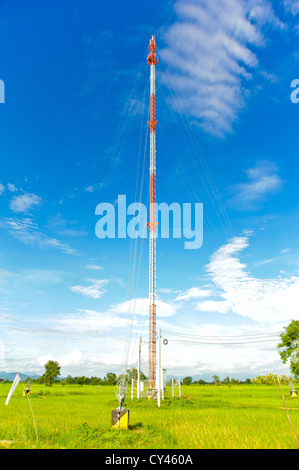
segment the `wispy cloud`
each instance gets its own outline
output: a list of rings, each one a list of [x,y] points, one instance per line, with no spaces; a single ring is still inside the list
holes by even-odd
[[[18,188],[12,183],[8,183],[6,187],[4,184],[0,183],[0,197],[6,190],[6,189],[11,192],[13,192],[13,193],[18,191]]]
[[[200,126],[207,132],[214,135],[222,136],[232,132],[234,124],[240,111],[245,105],[249,90],[249,85],[255,70],[259,69],[258,49],[265,46],[266,42],[263,32],[263,28],[266,24],[272,27],[281,29],[285,28],[284,24],[277,18],[269,1],[265,0],[212,0],[178,0],[174,7],[179,19],[164,33],[167,47],[161,50],[160,54],[167,64],[170,74],[165,73],[162,77],[162,81],[168,84],[170,89],[175,89],[177,93],[172,103],[178,110],[182,109],[195,119]]]
[[[65,314],[62,319],[58,319],[58,327],[63,330],[76,329],[77,325],[80,326],[80,334],[91,334],[93,335],[98,334],[105,333],[113,329],[118,329],[125,326],[125,319],[120,316],[116,314],[111,313],[107,316],[107,312],[102,312],[86,309],[81,309],[75,313]]]
[[[8,218],[0,220],[0,228],[8,231],[10,235],[27,245],[34,246],[38,246],[41,248],[46,249],[50,248],[57,249],[67,254],[74,254],[77,252],[67,244],[55,238],[48,237],[47,235],[41,232],[37,223],[30,217],[24,218],[11,217],[13,218]]]
[[[56,234],[56,235],[64,237],[64,236],[69,237],[79,238],[86,233],[81,228],[77,228],[78,224],[77,220],[71,220],[63,218],[61,214],[59,213],[54,216],[49,216],[46,223],[43,228],[51,232]]]
[[[85,191],[88,192],[94,192],[95,191],[95,187],[93,186],[89,186],[85,188]]]
[[[298,14],[299,14],[299,0],[284,0],[284,5],[287,11],[290,11],[294,16]]]
[[[84,286],[80,285],[72,286],[71,289],[74,293],[77,293],[90,298],[97,299],[101,298],[107,291],[105,288],[109,281],[105,279],[104,280],[94,279],[89,279],[88,282],[90,282],[89,286]]]
[[[102,270],[103,268],[103,267],[96,265],[90,265],[92,264],[86,266],[87,269],[96,270]]]
[[[9,204],[10,209],[14,212],[19,213],[24,212],[22,213],[27,213],[32,209],[38,207],[42,204],[42,199],[38,196],[35,194],[30,193],[26,193],[16,196],[14,196],[11,200]]]
[[[205,289],[197,287],[193,287],[184,291],[180,292],[176,298],[175,297],[174,301],[187,301],[195,299],[208,297],[212,295],[212,291],[210,290]]]
[[[11,192],[16,192],[18,191],[17,187],[13,184],[12,183],[8,183],[7,186],[8,190]]]
[[[247,210],[256,209],[261,201],[265,200],[268,195],[275,193],[282,188],[283,183],[278,174],[277,166],[271,162],[267,161],[263,161],[258,163],[255,167],[246,170],[247,181],[243,183],[233,185],[228,189],[233,195],[228,202],[232,205]]]
[[[284,257],[280,256],[278,257],[270,258],[259,261],[255,263],[254,262],[254,266],[262,266],[264,265],[273,263],[280,260],[280,259]]]

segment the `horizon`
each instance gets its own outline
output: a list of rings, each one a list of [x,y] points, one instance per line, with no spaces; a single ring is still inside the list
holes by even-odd
[[[26,377],[25,381],[29,378],[36,380],[43,375],[32,374],[20,372],[10,372],[0,371],[0,379],[4,380],[8,380],[1,377],[1,374],[11,375],[17,373],[21,375]],[[204,374],[200,375],[186,376],[192,378],[192,382],[202,380],[208,383],[214,383],[213,376],[208,374]],[[241,382],[249,379],[251,380],[257,377],[249,377],[245,375],[230,377],[227,375],[223,374],[222,377],[220,374],[219,377],[220,381],[222,381],[226,378],[229,377],[229,379],[238,380]],[[54,379],[59,381],[64,380],[68,378],[75,379],[81,377],[82,375],[77,375],[75,376],[69,375],[62,377],[58,376]],[[185,377],[181,376],[169,375],[166,374],[166,379],[168,382],[171,378],[176,379],[180,379],[182,382]],[[111,370],[101,377],[95,376],[87,376],[83,375],[87,379],[95,378],[96,379],[104,380],[107,374],[111,372]],[[120,374],[116,374],[118,379],[122,372]],[[9,381],[14,381],[10,378]],[[143,380],[149,380],[147,378]],[[217,375],[216,373],[213,375]]]

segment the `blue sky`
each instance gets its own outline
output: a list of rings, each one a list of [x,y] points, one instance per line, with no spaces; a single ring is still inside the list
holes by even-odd
[[[155,33],[158,53],[156,98],[157,128],[157,202],[203,203],[204,217],[203,246],[197,250],[186,250],[182,239],[157,240],[157,323],[170,342],[163,349],[163,364],[169,375],[228,375],[238,377],[270,372],[288,373],[288,367],[281,365],[274,341],[236,345],[191,343],[192,335],[214,337],[214,342],[245,342],[252,338],[271,338],[297,316],[298,292],[298,105],[291,101],[291,82],[298,77],[299,4],[297,0],[280,2],[262,0],[130,2],[76,1],[50,2],[3,0],[0,4],[0,78],[5,84],[5,103],[0,104],[1,151],[0,194],[0,320],[1,330],[0,369],[41,373],[48,357],[62,364],[62,374],[102,376],[109,371],[121,372],[124,366],[136,366],[137,337],[143,337],[143,370],[147,373],[148,239],[100,239],[95,236],[96,206],[103,201],[116,205],[118,195],[126,195],[128,204],[139,200],[147,205],[148,189],[149,143],[147,128],[149,101],[149,68],[146,61],[150,36]],[[177,333],[185,335],[181,344]]]

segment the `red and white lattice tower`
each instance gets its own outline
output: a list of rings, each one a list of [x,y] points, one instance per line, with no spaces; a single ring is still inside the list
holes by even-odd
[[[149,45],[150,53],[147,58],[147,62],[150,66],[150,121],[148,121],[150,132],[150,221],[148,222],[149,234],[149,378],[151,390],[156,387],[156,234],[157,230],[156,209],[156,125],[157,123],[155,113],[155,66],[158,62],[155,51],[156,49],[155,38],[153,35]]]

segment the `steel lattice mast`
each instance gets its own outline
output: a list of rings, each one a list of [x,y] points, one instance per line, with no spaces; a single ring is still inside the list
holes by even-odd
[[[150,222],[148,222],[149,232],[149,379],[151,389],[155,388],[156,376],[156,232],[158,224],[156,220],[156,125],[157,123],[155,113],[155,66],[158,62],[155,51],[156,49],[155,38],[153,35],[149,45],[150,53],[147,58],[147,62],[150,66],[150,121],[148,121],[150,132]]]

